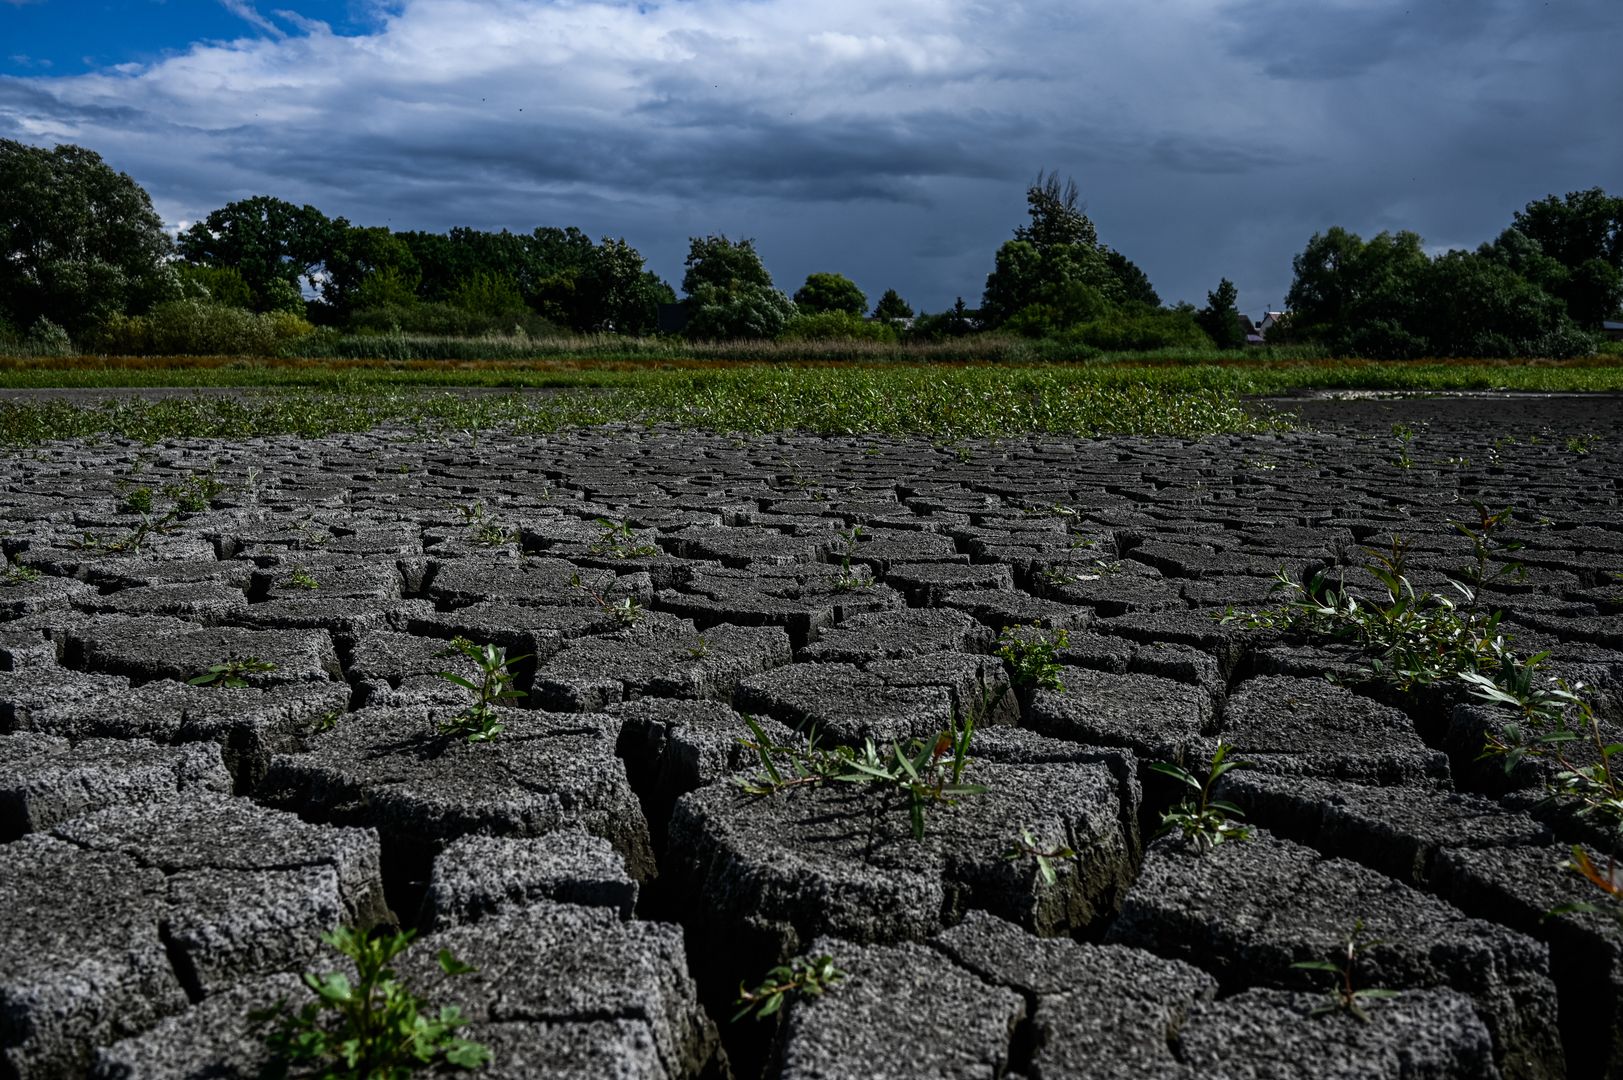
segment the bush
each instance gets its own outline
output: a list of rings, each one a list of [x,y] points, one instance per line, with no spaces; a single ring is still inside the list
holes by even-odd
[[[788,341],[857,340],[894,343],[900,338],[896,328],[886,323],[868,321],[844,311],[797,315],[786,324],[778,339]]]
[[[767,286],[741,285],[727,289],[701,284],[686,301],[693,311],[683,334],[693,340],[770,339],[777,337],[797,313],[792,301],[780,291]]]
[[[46,317],[40,316],[21,343],[21,351],[26,355],[44,357],[58,357],[75,355],[76,349],[66,330]]]
[[[148,316],[114,316],[104,324],[93,340],[98,350],[115,354],[276,356],[283,347],[312,333],[314,328],[301,317],[280,310],[259,314],[243,309],[196,299],[160,303]]]
[[[240,272],[234,268],[187,264],[181,264],[176,267],[182,298],[202,300],[216,304],[247,309],[253,308],[253,294]]]
[[[355,311],[349,321],[349,329],[360,334],[404,333],[446,337],[479,337],[491,335],[520,335],[532,337],[556,337],[564,333],[557,325],[527,309],[517,314],[500,315],[471,311],[448,303],[413,302],[409,303],[385,303]]]

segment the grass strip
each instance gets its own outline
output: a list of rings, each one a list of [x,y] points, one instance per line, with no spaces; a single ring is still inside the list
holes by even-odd
[[[339,389],[160,399],[108,399],[87,406],[60,400],[0,402],[0,444],[22,447],[56,439],[113,437],[150,442],[168,438],[242,438],[266,435],[308,436],[396,427],[423,434],[499,430],[533,433],[616,422],[667,424],[716,432],[916,435],[942,439],[1002,437],[1030,434],[1199,436],[1281,429],[1283,419],[1248,415],[1234,395],[1213,388],[1171,392],[1139,382],[1109,387],[1070,379],[1050,368],[926,367],[825,368],[751,366],[726,370],[675,371],[603,391],[568,390],[549,395],[465,395],[352,384]]]

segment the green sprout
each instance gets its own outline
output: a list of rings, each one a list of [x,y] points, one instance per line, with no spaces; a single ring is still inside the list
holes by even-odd
[[[1150,769],[1171,777],[1195,792],[1195,797],[1185,799],[1163,814],[1160,833],[1179,830],[1186,841],[1194,841],[1202,851],[1224,842],[1246,840],[1251,830],[1230,820],[1242,816],[1240,809],[1229,802],[1212,799],[1211,792],[1217,780],[1232,769],[1245,766],[1250,763],[1227,758],[1233,747],[1219,740],[1204,781],[1177,764],[1161,762],[1149,763]]]
[[[278,664],[250,657],[235,657],[213,664],[200,675],[188,680],[190,686],[214,686],[226,688],[245,688],[249,686],[248,676],[276,671]]]
[[[811,959],[796,958],[788,964],[775,967],[768,972],[763,982],[753,989],[747,989],[741,981],[736,1003],[740,1010],[731,1018],[735,1022],[753,1013],[757,1019],[766,1019],[781,1009],[791,993],[814,999],[836,987],[846,975],[828,954]]]
[[[1019,838],[1004,852],[1004,857],[1012,862],[1029,858],[1035,860],[1040,878],[1046,885],[1053,886],[1057,881],[1057,874],[1053,865],[1053,860],[1075,858],[1078,852],[1066,845],[1049,846],[1038,843],[1028,826],[1022,826]]]
[[[594,555],[607,556],[619,559],[656,556],[661,552],[657,546],[638,543],[633,527],[628,521],[615,522],[600,518],[593,521],[602,531],[598,539],[588,546],[588,552]]]
[[[301,564],[293,569],[286,583],[286,587],[296,587],[311,590],[320,589],[319,581]]]
[[[415,931],[403,931],[372,937],[341,926],[322,940],[354,963],[355,982],[345,972],[305,973],[302,980],[316,997],[294,1012],[285,1000],[249,1016],[259,1026],[271,1025],[264,1042],[281,1065],[305,1067],[322,1080],[400,1079],[417,1070],[444,1065],[464,1069],[479,1068],[492,1060],[488,1048],[455,1034],[468,1023],[458,1006],[446,1006],[428,1014],[427,1002],[401,983],[389,963],[410,945]],[[442,948],[437,961],[446,978],[475,971]]]
[[[479,679],[478,683],[449,671],[436,672],[437,676],[469,691],[473,698],[469,706],[454,717],[442,723],[439,730],[443,734],[465,737],[469,743],[488,742],[497,737],[505,727],[498,720],[498,707],[511,704],[526,694],[513,687],[514,676],[509,666],[529,656],[507,657],[505,648],[491,643],[476,645],[467,638],[458,636],[451,641],[450,647],[437,655],[444,656],[462,655],[478,668]]]
[[[1292,969],[1330,972],[1338,978],[1328,991],[1329,1001],[1313,1010],[1310,1014],[1314,1017],[1345,1012],[1366,1023],[1371,1020],[1363,1007],[1366,1003],[1400,996],[1394,989],[1356,988],[1354,977],[1358,951],[1378,945],[1382,942],[1361,940],[1366,925],[1358,918],[1351,933],[1337,951],[1339,962],[1327,960],[1302,961],[1291,964]]]
[[[1004,627],[997,640],[995,652],[1008,666],[1011,682],[1016,689],[1040,689],[1063,691],[1064,687],[1060,674],[1063,669],[1058,659],[1058,652],[1069,645],[1069,632],[1065,628],[1047,632],[1035,624],[1028,627]]]

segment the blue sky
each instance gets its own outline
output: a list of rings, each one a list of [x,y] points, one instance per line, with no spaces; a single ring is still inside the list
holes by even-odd
[[[347,3],[280,2],[266,7],[263,15],[250,3],[229,5],[213,0],[0,0],[0,74],[19,76],[70,76],[131,63],[150,65],[187,50],[195,43],[266,35],[266,23],[286,33],[299,29],[273,12],[279,10],[326,22],[338,33],[358,33],[375,24],[363,5]]]
[[[1496,235],[1528,200],[1598,185],[1622,194],[1623,4],[1615,0],[739,0],[348,0],[0,0],[0,138],[85,145],[144,185],[169,225],[179,228],[234,199],[267,193],[361,223],[403,228],[579,226],[592,235],[626,237],[667,280],[679,281],[689,235],[753,237],[777,283],[791,292],[811,271],[845,272],[873,297],[890,286],[930,311],[978,298],[996,248],[1024,218],[1023,188],[1042,169],[1076,177],[1101,238],[1141,265],[1166,301],[1202,302],[1221,276],[1236,281],[1243,311],[1278,305],[1291,281],[1290,261],[1313,233],[1338,224],[1363,234],[1414,228],[1433,250],[1473,246]]]

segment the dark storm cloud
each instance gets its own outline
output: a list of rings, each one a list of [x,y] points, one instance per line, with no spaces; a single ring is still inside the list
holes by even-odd
[[[845,271],[871,292],[894,286],[926,308],[977,297],[995,250],[1024,216],[1023,185],[1043,168],[1076,174],[1103,239],[1143,265],[1167,300],[1201,300],[1221,275],[1237,281],[1246,309],[1278,302],[1289,283],[1290,259],[1312,233],[1338,223],[1362,232],[1411,227],[1438,246],[1490,239],[1529,198],[1598,184],[1623,191],[1623,162],[1614,128],[1623,40],[1614,0],[1575,0],[1547,6],[1508,0],[1365,0],[1304,5],[1276,0],[1171,0],[1136,6],[1098,0],[993,7],[936,0],[696,1],[642,9],[608,1],[555,5],[522,0],[409,0],[376,7],[364,37],[343,37],[314,24],[283,23],[286,36],[198,46],[150,65],[73,78],[0,78],[0,132],[19,139],[87,144],[146,184],[170,221],[192,220],[232,199],[263,192],[391,228],[581,226],[594,235],[626,236],[669,278],[678,278],[687,236],[715,232],[755,236],[775,276],[790,289],[810,270]]]

